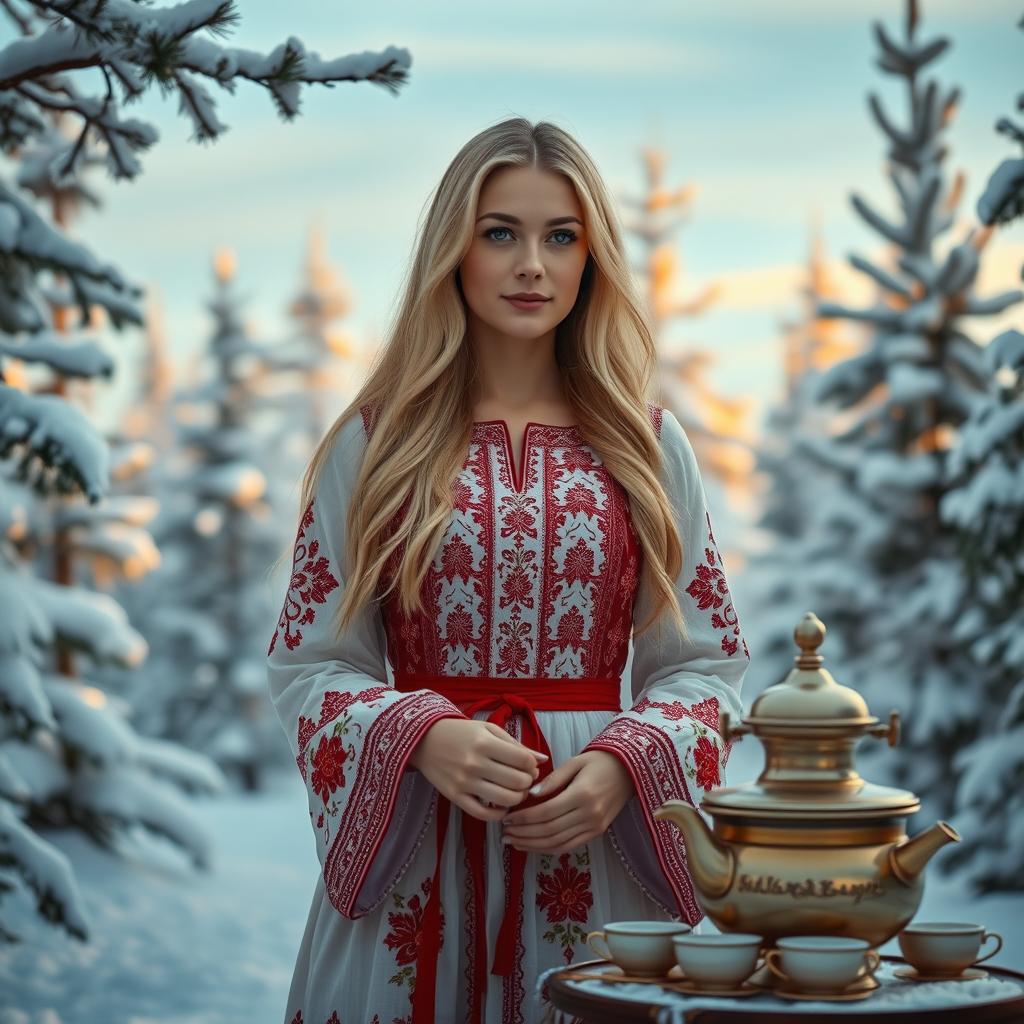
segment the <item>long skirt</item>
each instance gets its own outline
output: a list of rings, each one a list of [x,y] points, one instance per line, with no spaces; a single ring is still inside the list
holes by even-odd
[[[489,973],[503,916],[508,847],[502,844],[501,822],[486,823],[486,926],[488,954],[482,1024],[542,1024],[553,1016],[546,998],[534,999],[537,976],[549,968],[598,957],[585,943],[587,933],[615,920],[679,920],[678,913],[656,902],[625,864],[606,833],[569,852],[558,855],[528,853],[523,890],[523,924],[515,969],[505,977]],[[396,887],[370,912],[354,920],[344,917],[327,901],[323,877],[317,881],[288,996],[284,1024],[410,1024],[420,926],[437,863],[433,816],[415,853]],[[452,803],[440,874],[443,939],[436,972],[436,1024],[468,1021],[474,972],[470,959],[475,943],[471,877],[462,842],[462,810]],[[577,711],[536,713],[556,766],[576,754],[615,716],[611,711]],[[518,736],[517,717],[509,723],[511,733]],[[487,711],[474,716],[486,720]]]

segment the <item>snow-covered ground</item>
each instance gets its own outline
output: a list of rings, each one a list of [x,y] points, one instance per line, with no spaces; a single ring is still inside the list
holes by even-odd
[[[46,836],[72,858],[92,927],[92,941],[84,946],[36,918],[27,896],[11,896],[2,904],[5,923],[25,937],[21,946],[0,949],[0,1024],[247,1024],[282,1024],[287,990],[318,868],[301,779],[296,771],[273,777],[267,793],[254,798],[232,795],[204,801],[198,809],[215,835],[217,853],[212,870],[204,876],[191,871],[170,848],[149,839],[134,860],[122,860],[98,850],[76,832],[51,832]],[[1004,934],[1005,948],[992,962],[1019,969],[1024,967],[1024,896],[973,899],[933,870],[919,918],[976,920]],[[760,746],[746,740],[736,746],[730,765],[729,785],[754,777],[760,767]]]
[[[312,894],[318,866],[301,777],[295,771],[272,777],[266,793],[254,798],[234,795],[205,800],[194,806],[216,838],[215,860],[209,874],[195,873],[170,846],[148,839],[133,862],[107,854],[73,831],[49,832],[47,837],[71,857],[92,927],[91,943],[83,945],[36,918],[28,897],[6,900],[3,911],[5,923],[25,938],[20,948],[0,948],[0,1024],[241,1024],[281,1024],[291,972]]]

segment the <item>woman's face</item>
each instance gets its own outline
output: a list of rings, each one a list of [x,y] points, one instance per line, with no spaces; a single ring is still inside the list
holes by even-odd
[[[530,340],[552,331],[569,314],[575,302],[589,251],[582,209],[571,182],[562,175],[532,167],[504,167],[492,173],[481,190],[471,246],[459,267],[470,323],[476,320],[502,335]],[[523,293],[537,293],[545,299],[532,307],[517,307],[508,297]]]

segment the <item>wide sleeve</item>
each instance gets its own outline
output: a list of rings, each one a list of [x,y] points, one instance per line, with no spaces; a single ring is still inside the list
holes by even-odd
[[[386,641],[379,601],[364,607],[341,636],[337,636],[337,616],[345,586],[344,555],[348,500],[366,441],[361,417],[355,416],[340,429],[314,495],[301,515],[294,547],[292,575],[269,649],[267,665],[269,693],[306,785],[310,817],[329,901],[344,916],[354,918],[368,913],[390,893],[411,861],[436,808],[437,792],[421,773],[406,769],[411,752],[429,727],[443,717],[465,717],[454,704],[428,688],[402,694],[388,684],[385,661]]]
[[[682,636],[667,611],[662,615],[660,639],[657,622],[633,641],[631,677],[632,706],[612,719],[584,749],[600,749],[615,754],[630,772],[636,791],[608,830],[610,840],[632,876],[652,899],[693,925],[703,916],[687,869],[682,835],[671,822],[655,819],[653,813],[667,800],[683,800],[697,807],[706,789],[721,786],[728,750],[719,733],[719,711],[727,711],[735,722],[742,716],[741,684],[749,663],[749,653],[740,626],[712,528],[706,492],[690,442],[672,411],[655,409],[661,419],[662,482],[671,503],[683,548],[682,568],[674,587],[689,635]],[[634,608],[634,623],[644,623],[653,608],[644,566]]]

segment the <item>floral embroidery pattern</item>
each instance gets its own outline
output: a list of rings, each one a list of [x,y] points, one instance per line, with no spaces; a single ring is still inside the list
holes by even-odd
[[[319,540],[313,539],[307,544],[305,540],[306,532],[314,523],[313,500],[310,500],[301,518],[293,552],[293,569],[291,579],[277,627],[270,643],[268,656],[273,653],[282,628],[285,644],[289,650],[293,650],[301,644],[303,637],[300,626],[314,623],[316,613],[313,604],[324,604],[329,593],[340,586],[339,582],[331,572],[327,557],[319,554]]]
[[[645,696],[631,708],[631,712],[640,713],[655,708],[669,721],[678,722],[684,719],[692,720],[696,741],[695,745],[687,748],[683,767],[687,777],[695,781],[701,788],[706,789],[722,785],[720,767],[725,763],[719,745],[709,734],[713,730],[717,733],[719,726],[719,705],[717,699],[713,697],[689,707],[680,699],[665,702],[653,701]],[[674,730],[678,731],[683,727],[677,725]]]
[[[589,910],[594,903],[590,888],[591,872],[580,868],[589,866],[589,851],[584,847],[582,851],[561,853],[558,867],[551,869],[552,855],[541,856],[542,871],[538,872],[536,906],[546,912],[546,920],[555,926],[543,934],[545,941],[563,946],[563,957],[567,964],[572,962],[575,944],[585,942],[587,933],[577,922],[586,923]],[[572,855],[575,865],[569,863]]]
[[[356,694],[340,691],[327,691],[323,696],[319,721],[300,715],[298,721],[297,744],[298,751],[297,764],[304,780],[307,780],[307,760],[306,751],[312,737],[327,724],[341,715],[353,704],[359,702],[371,702],[385,693],[389,688],[384,685],[365,689]],[[339,735],[339,730],[335,729],[334,734]]]
[[[705,562],[696,567],[696,574],[686,588],[686,592],[697,602],[698,609],[702,611],[712,609],[711,622],[713,628],[725,631],[721,643],[722,650],[729,656],[735,654],[742,642],[744,655],[749,659],[750,655],[745,638],[741,637],[738,617],[734,609],[727,581],[712,529],[709,513],[705,510],[708,532],[709,547],[705,547]]]
[[[698,786],[704,789],[716,787],[722,784],[719,769],[719,751],[717,746],[706,734],[698,736],[693,752],[693,757],[695,764],[695,778]]]
[[[636,713],[640,713],[655,707],[664,717],[672,721],[679,721],[685,717],[700,722],[717,732],[719,725],[719,704],[717,698],[711,697],[695,705],[687,706],[682,700],[676,699],[668,702],[652,701],[648,697],[644,697],[634,704],[630,710]]]
[[[415,989],[415,965],[422,936],[422,920],[433,879],[428,876],[420,883],[420,890],[407,900],[398,893],[393,894],[393,901],[397,910],[388,912],[388,923],[391,929],[382,942],[395,953],[396,963],[400,969],[389,979],[389,983],[402,987],[408,986],[411,994]],[[443,942],[444,916],[443,909],[441,914],[442,948]]]
[[[344,748],[341,736],[336,734],[329,737],[325,735],[321,737],[318,748],[311,758],[313,770],[311,784],[312,788],[323,800],[326,805],[332,793],[338,788],[344,786],[343,766],[349,752]]]

